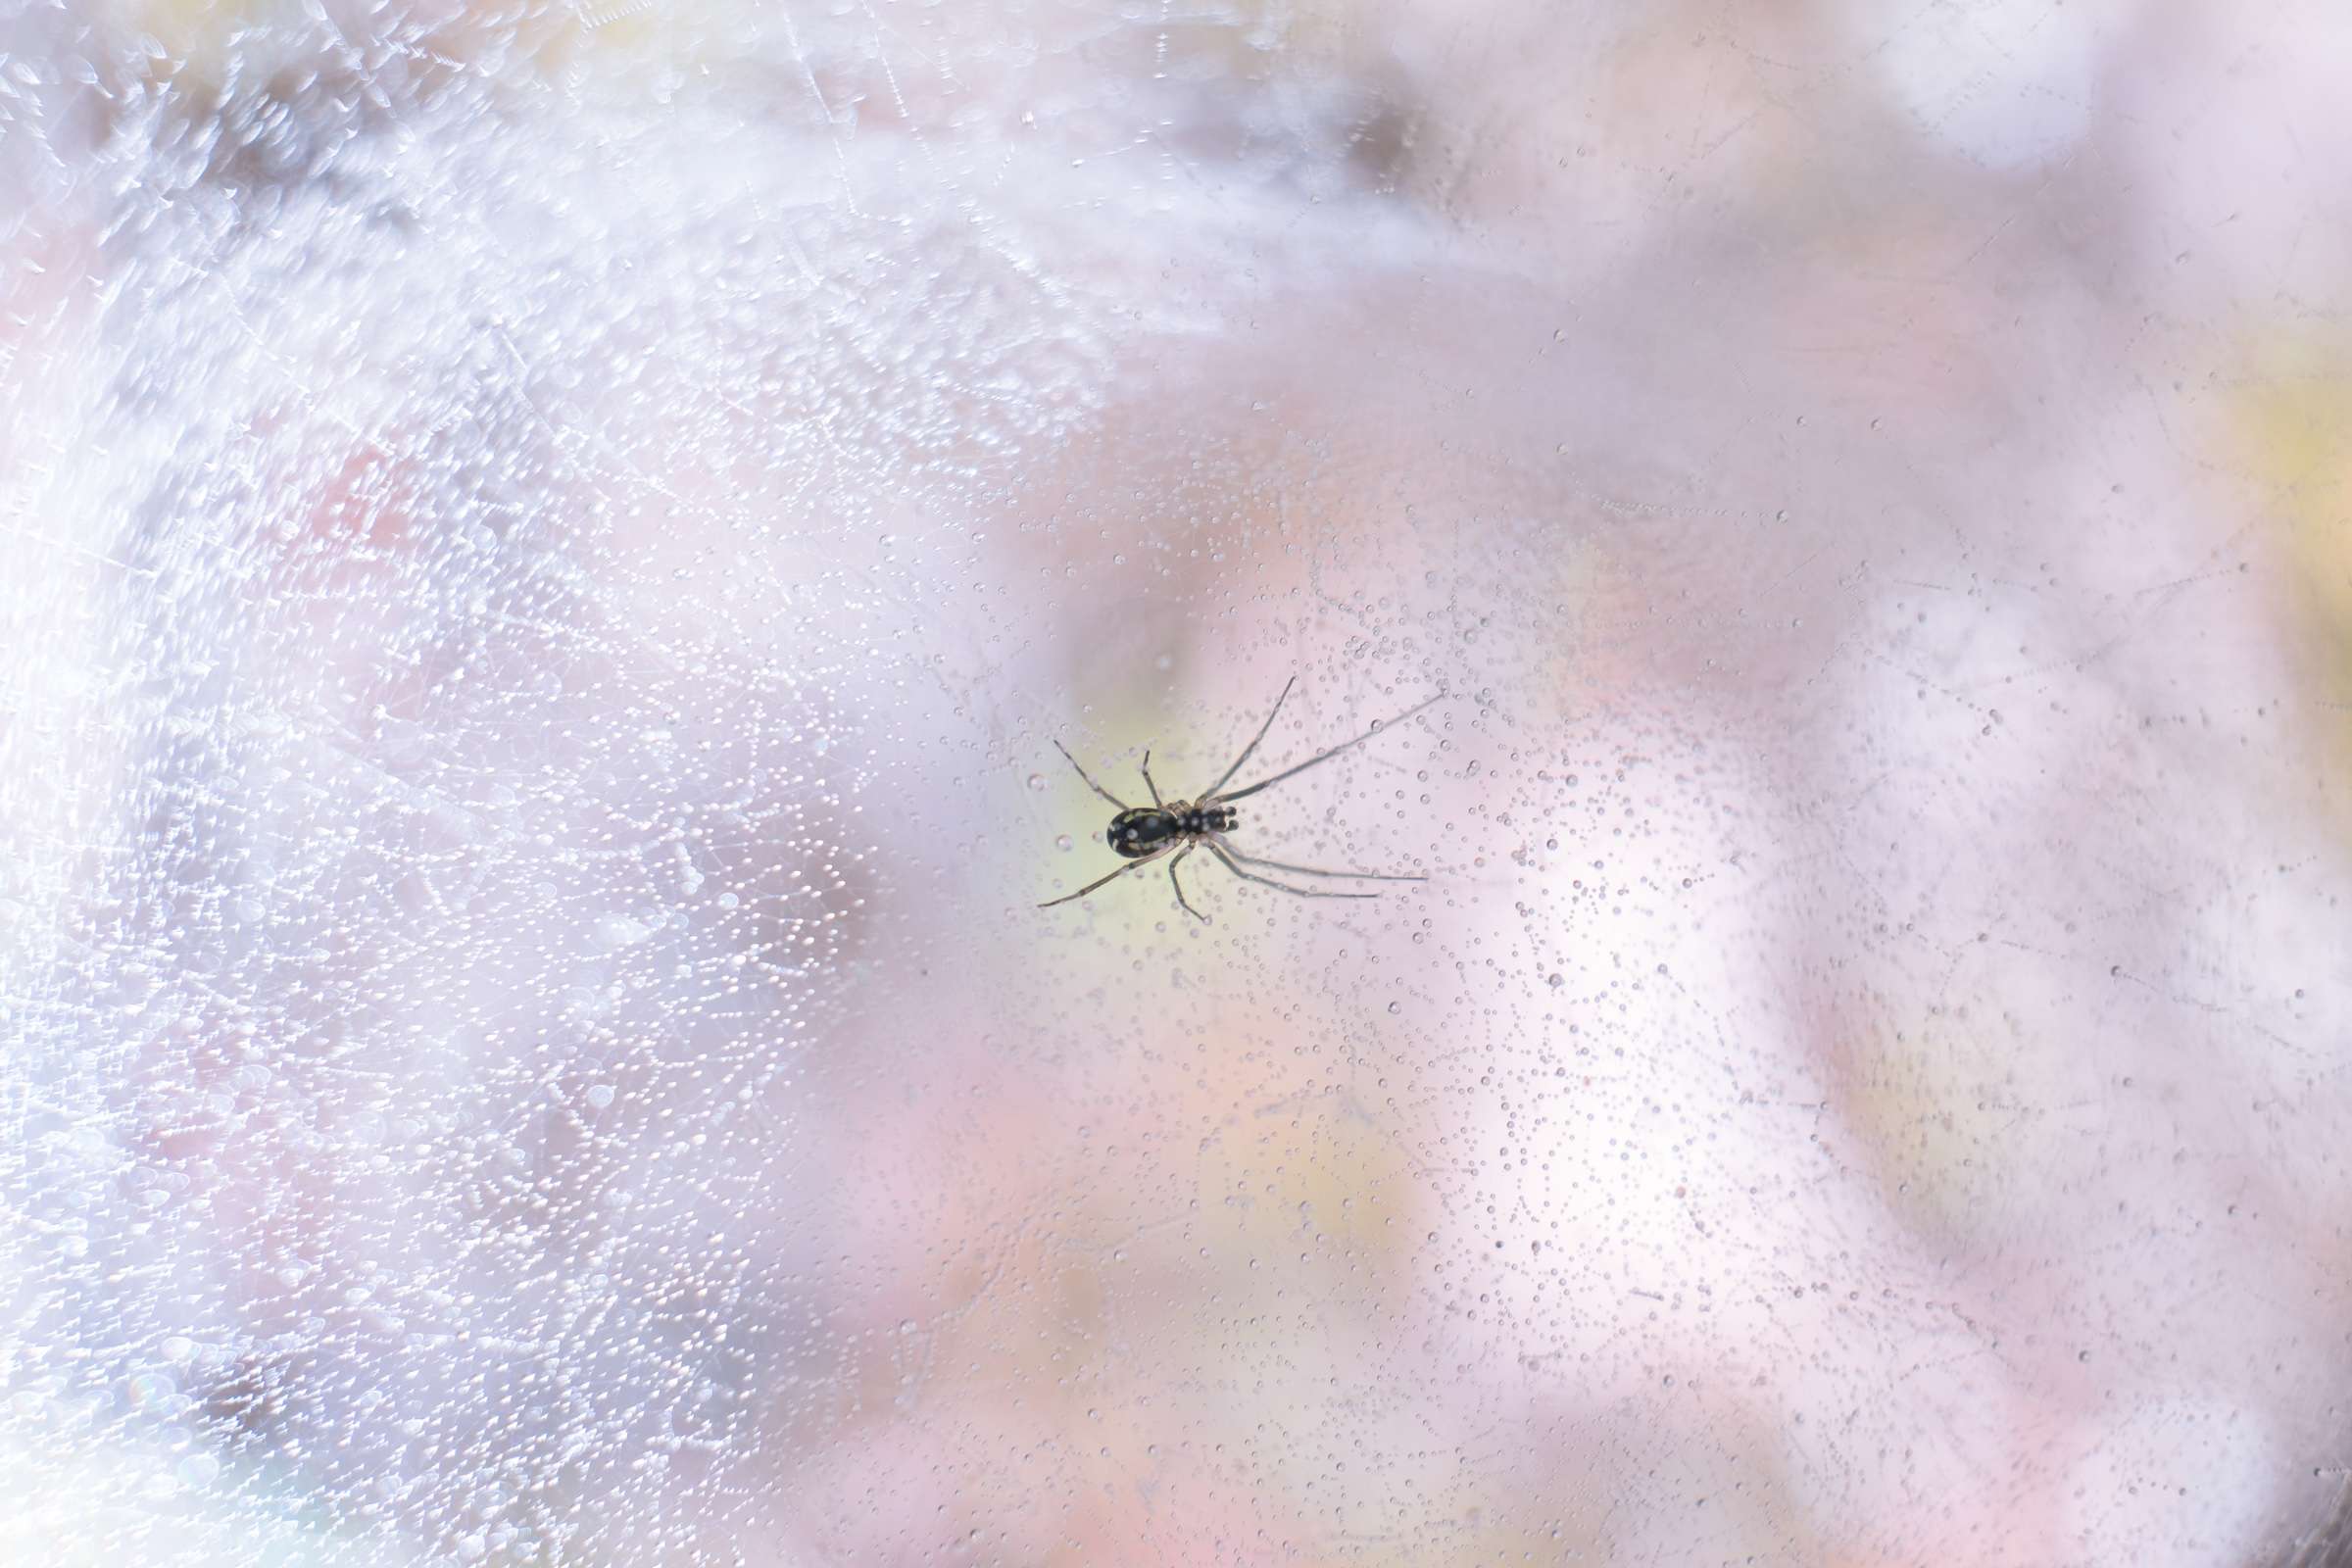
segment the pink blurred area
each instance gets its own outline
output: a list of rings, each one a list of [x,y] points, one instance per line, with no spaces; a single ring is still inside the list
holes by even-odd
[[[0,1487],[27,1560],[667,1562],[2274,1562],[2328,1513],[2346,1444],[2344,735],[2347,232],[2330,175],[2352,147],[2332,7],[1435,4],[1090,12],[1018,5],[276,12],[156,4],[15,19],[0,254],[0,821],[7,1164]],[[1429,711],[1248,805],[1241,842],[1279,860],[1427,874],[1372,903],[1295,901],[1189,862],[1194,923],[1155,868],[1041,911],[1117,862],[1057,739],[1115,792],[1213,780],[1293,677],[1269,771],[1446,693]]]

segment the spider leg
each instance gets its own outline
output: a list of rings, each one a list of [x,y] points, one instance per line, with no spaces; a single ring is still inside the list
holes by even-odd
[[[1071,894],[1038,905],[1037,907],[1044,908],[1080,899],[1118,877],[1139,869],[1152,862],[1168,852],[1163,850],[1151,856],[1132,860]]]
[[[1149,762],[1150,753],[1147,749],[1142,760],[1141,770],[1146,783],[1151,792],[1155,808],[1163,808],[1164,804],[1149,772]]]
[[[1229,794],[1220,795],[1215,789],[1208,793],[1218,805],[1240,800],[1285,780],[1370,739],[1388,727],[1408,720],[1448,694],[1442,691],[1430,699],[1384,724],[1377,724],[1362,734],[1266,779]]]
[[[1128,809],[1127,805],[1096,782],[1057,740],[1053,742],[1094,792],[1122,810]]]
[[[1204,840],[1208,848],[1233,874],[1248,881],[1256,882],[1298,896],[1315,898],[1372,899],[1380,896],[1376,893],[1355,893],[1303,889],[1258,875],[1245,868],[1215,840]]]
[[[1186,899],[1177,874],[1177,866],[1192,851],[1193,845],[1187,844],[1169,862],[1169,873],[1179,905],[1190,914],[1205,923],[1207,918],[1192,907]]]
[[[1203,795],[1203,800],[1215,797],[1218,791],[1250,757],[1264,738],[1296,681],[1295,675],[1286,685],[1261,728],[1235,761]]]
[[[1410,882],[1428,881],[1427,876],[1408,874],[1375,873],[1365,871],[1313,868],[1251,856],[1227,843],[1224,849],[1237,860],[1247,864],[1310,876]]]

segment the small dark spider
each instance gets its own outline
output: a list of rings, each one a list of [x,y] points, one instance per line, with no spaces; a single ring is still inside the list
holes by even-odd
[[[1132,808],[1096,782],[1057,740],[1054,742],[1091,789],[1119,809],[1104,834],[1108,846],[1131,862],[1066,896],[1037,906],[1042,908],[1081,899],[1114,879],[1172,854],[1168,866],[1177,901],[1186,912],[1206,921],[1186,900],[1176,868],[1195,848],[1204,847],[1236,876],[1298,896],[1358,899],[1378,897],[1377,893],[1323,891],[1298,887],[1244,869],[1252,866],[1316,877],[1396,881],[1425,881],[1422,876],[1313,868],[1261,858],[1240,852],[1223,838],[1240,820],[1231,804],[1287,779],[1371,738],[1387,726],[1377,724],[1363,734],[1255,784],[1226,793],[1223,787],[1258,748],[1295,682],[1295,676],[1285,687],[1263,726],[1223,775],[1196,801],[1163,802],[1149,772],[1149,751],[1144,756],[1141,769],[1154,805]],[[1389,723],[1401,723],[1444,698],[1443,691]]]

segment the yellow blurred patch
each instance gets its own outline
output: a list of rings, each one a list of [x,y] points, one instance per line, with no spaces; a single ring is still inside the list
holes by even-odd
[[[1249,1256],[1291,1261],[1298,1254],[1318,1256],[1338,1273],[1352,1260],[1383,1264],[1408,1255],[1416,1226],[1425,1223],[1425,1204],[1405,1152],[1376,1118],[1377,1112],[1346,1094],[1315,1094],[1246,1113],[1240,1124],[1226,1127],[1201,1156],[1199,1197],[1203,1215],[1224,1215],[1225,1223],[1203,1223],[1202,1238],[1225,1267],[1247,1269]]]
[[[624,55],[656,55],[675,53],[707,57],[708,52],[686,46],[687,36],[710,38],[715,30],[707,24],[721,22],[732,8],[688,0],[573,0],[568,4],[553,8],[546,14],[544,43],[555,53],[563,53],[563,46]]]
[[[2352,669],[2352,360],[2342,346],[2302,343],[2256,354],[2256,371],[2240,382],[2233,427],[2244,474],[2285,529],[2291,580],[2313,618],[2326,686],[2333,690]]]
[[[2004,1053],[2018,1049],[2014,1039],[1991,1045],[1960,1030],[1935,1028],[1902,1038],[1885,1032],[1841,1052],[1848,1078],[1840,1098],[1845,1117],[1879,1157],[1883,1194],[1913,1227],[1954,1244],[1976,1244],[2016,1221],[2031,1165],[2004,1149],[2025,1135],[2027,1116],[2004,1082]]]
[[[697,63],[725,57],[742,31],[748,12],[734,0],[558,0],[537,10],[514,26],[515,42],[547,72],[560,72],[592,57]],[[152,40],[169,66],[202,79],[216,77],[224,53],[239,31],[269,21],[274,8],[264,0],[109,0],[104,13],[125,35]],[[440,46],[463,54],[466,38],[481,28],[505,29],[507,13],[454,8],[440,31]]]

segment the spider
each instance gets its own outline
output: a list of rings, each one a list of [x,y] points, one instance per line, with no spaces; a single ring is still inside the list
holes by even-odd
[[[1163,801],[1149,771],[1150,752],[1145,753],[1140,769],[1153,801],[1151,808],[1130,807],[1099,784],[1057,740],[1054,743],[1092,790],[1118,809],[1104,835],[1109,847],[1130,862],[1065,896],[1039,905],[1040,909],[1079,900],[1120,876],[1165,858],[1177,901],[1189,915],[1207,921],[1187,900],[1176,868],[1195,849],[1204,847],[1237,877],[1302,897],[1365,899],[1380,896],[1375,892],[1324,891],[1294,886],[1244,868],[1252,866],[1315,877],[1392,881],[1426,881],[1422,876],[1307,867],[1250,856],[1233,847],[1223,836],[1239,824],[1233,803],[1277,784],[1371,738],[1386,726],[1376,724],[1365,733],[1257,783],[1226,793],[1223,787],[1261,744],[1297,679],[1291,678],[1259,731],[1221,777],[1196,801]],[[1390,723],[1403,722],[1444,698],[1442,691]]]

